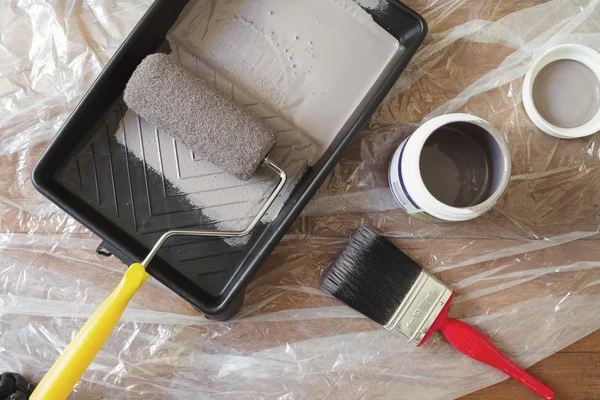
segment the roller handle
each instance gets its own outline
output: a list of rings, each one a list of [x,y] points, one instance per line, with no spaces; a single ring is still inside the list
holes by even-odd
[[[551,400],[555,398],[555,394],[553,390],[533,377],[523,369],[514,363],[503,354],[482,334],[472,327],[460,321],[448,318],[445,322],[439,329],[451,345],[464,354],[473,359],[491,366],[505,373],[544,399]]]
[[[118,286],[106,299],[92,315],[37,386],[30,398],[34,400],[63,400],[69,396],[74,387],[111,334],[128,304],[133,296],[149,277],[142,264],[132,264]]]

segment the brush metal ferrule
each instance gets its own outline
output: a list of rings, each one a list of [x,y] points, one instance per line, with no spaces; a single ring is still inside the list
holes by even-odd
[[[419,345],[452,295],[452,291],[439,281],[424,271],[422,271],[406,296],[388,323],[384,326],[387,330],[400,333],[408,339],[407,341],[415,346]]]

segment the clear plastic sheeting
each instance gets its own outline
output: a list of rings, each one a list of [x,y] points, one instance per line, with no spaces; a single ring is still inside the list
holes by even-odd
[[[436,335],[421,349],[415,349],[320,292],[320,279],[356,227],[365,223],[382,231],[425,268],[433,272],[459,293],[450,314],[476,326],[522,366],[529,366],[600,328],[600,234],[600,143],[598,135],[578,140],[559,140],[541,133],[528,119],[521,102],[522,79],[535,57],[553,45],[576,42],[600,51],[600,0],[516,1],[414,0],[405,2],[428,19],[431,31],[424,45],[364,132],[250,285],[242,311],[234,321],[223,323],[206,320],[172,292],[151,281],[136,296],[121,322],[76,389],[74,398],[280,399],[331,398],[451,399],[505,379],[504,375],[464,357]],[[35,382],[41,378],[93,310],[117,284],[125,268],[118,260],[95,255],[98,239],[35,192],[30,179],[31,169],[48,141],[151,1],[110,1],[30,0],[9,2],[0,8],[0,173],[0,371],[20,372]],[[448,112],[468,112],[487,119],[506,135],[513,157],[513,177],[507,194],[492,211],[477,220],[461,223],[428,223],[409,217],[395,206],[387,187],[387,165],[396,146],[425,119]]]
[[[27,149],[34,143],[46,141],[54,135],[113,54],[152,2],[148,0],[5,0],[0,5],[0,131],[0,155]]]

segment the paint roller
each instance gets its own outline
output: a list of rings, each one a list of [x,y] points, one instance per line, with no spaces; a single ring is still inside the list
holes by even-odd
[[[137,68],[126,87],[124,98],[129,108],[161,130],[179,140],[199,157],[219,166],[229,173],[243,180],[248,180],[260,165],[268,152],[275,143],[275,134],[272,128],[261,121],[248,109],[234,104],[227,96],[216,89],[208,82],[181,65],[166,54],[154,54],[146,58]]]
[[[227,172],[243,180],[248,180],[262,163],[279,175],[279,183],[246,229],[238,231],[171,230],[162,235],[143,262],[131,265],[119,285],[93,314],[44,377],[33,393],[30,399],[66,399],[110,335],[132,297],[148,278],[146,268],[165,242],[172,236],[202,236],[239,237],[248,235],[256,226],[284,187],[287,180],[286,172],[266,157],[275,144],[275,134],[272,128],[256,118],[252,112],[235,104],[225,95],[165,54],[155,54],[147,57],[138,67],[128,82],[124,95],[124,99],[129,108],[154,125],[182,142],[197,155],[221,167]]]

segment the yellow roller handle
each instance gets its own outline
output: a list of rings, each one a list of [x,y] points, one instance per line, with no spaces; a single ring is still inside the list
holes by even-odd
[[[128,304],[133,296],[149,277],[142,264],[132,264],[118,286],[99,307],[81,329],[72,341],[37,386],[31,397],[32,400],[62,400],[67,398],[81,377],[113,331]]]

